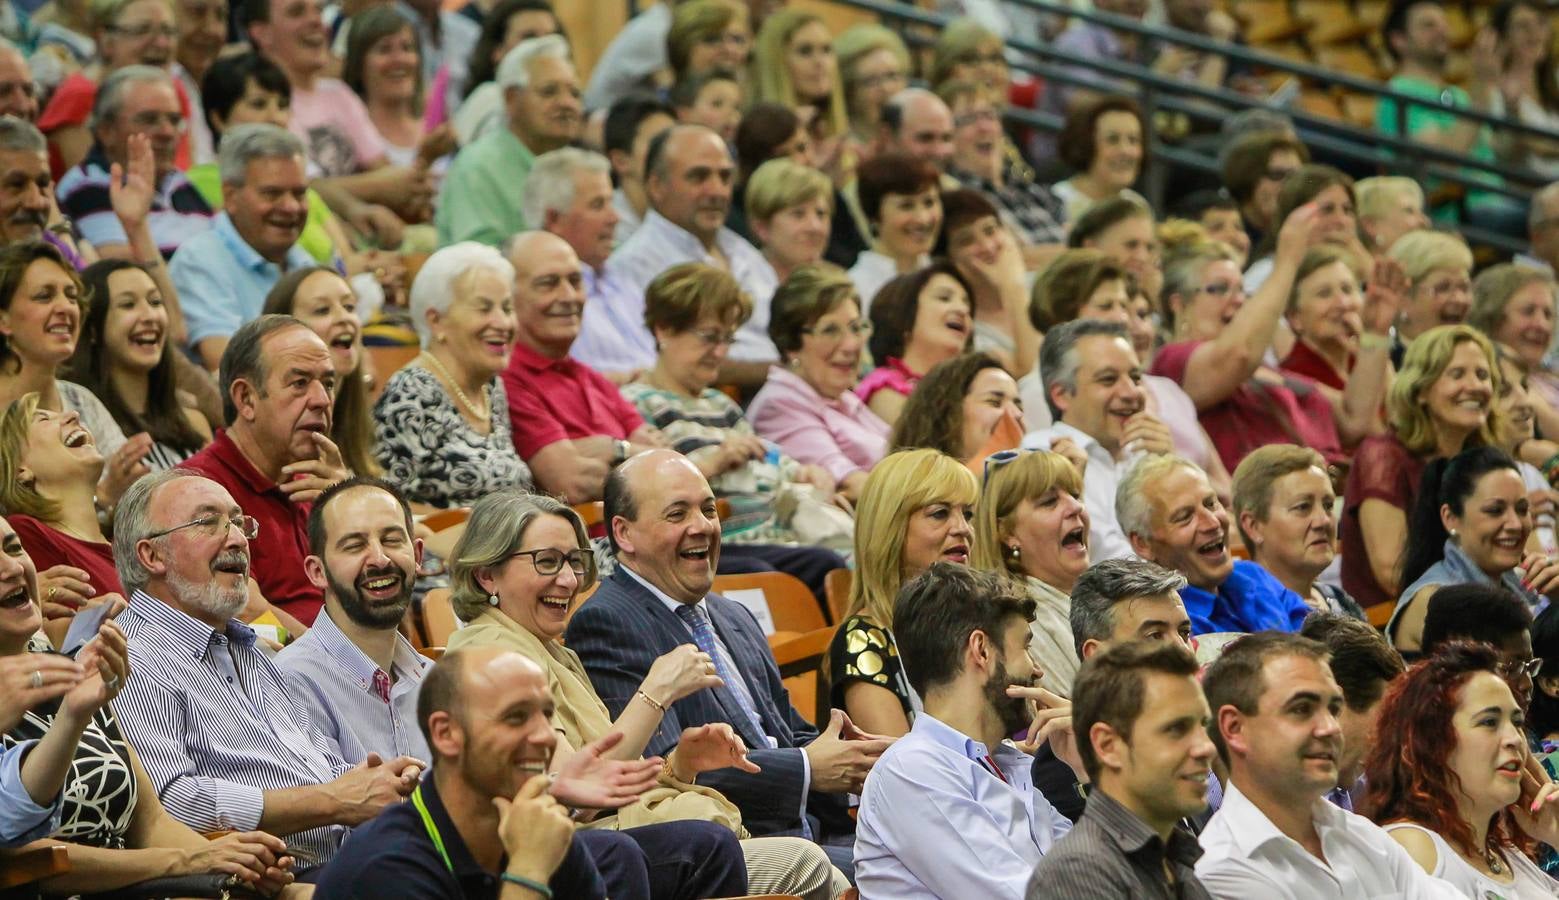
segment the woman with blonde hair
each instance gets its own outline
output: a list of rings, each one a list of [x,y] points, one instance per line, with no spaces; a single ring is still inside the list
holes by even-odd
[[[856,508],[855,571],[847,612],[828,650],[831,705],[844,710],[857,727],[870,734],[901,736],[907,732],[921,704],[904,673],[892,634],[892,610],[901,586],[939,561],[968,564],[973,536],[973,510],[979,491],[975,476],[959,461],[933,449],[918,449],[890,454],[871,471]]]
[[[846,183],[854,168],[854,157],[844,151],[850,128],[839,71],[828,27],[818,14],[798,9],[782,9],[764,20],[755,41],[753,59],[754,82],[749,100],[780,103],[796,110],[812,136],[814,165],[828,174],[839,187]]]
[[[752,44],[751,28],[745,4],[728,0],[694,0],[675,5],[666,39],[667,58],[672,73],[671,84],[714,69],[725,69],[737,72],[745,71]]]
[[[1556,283],[1550,274],[1534,267],[1517,264],[1500,264],[1484,270],[1473,283],[1471,308],[1466,323],[1485,333],[1494,342],[1508,347],[1527,372],[1539,431],[1551,439],[1559,436],[1559,376],[1548,369],[1544,362],[1553,340],[1556,312]]]
[[[1347,477],[1341,523],[1342,587],[1365,609],[1394,600],[1400,585],[1400,567],[1408,536],[1408,520],[1425,466],[1434,457],[1452,457],[1466,447],[1493,443],[1493,435],[1488,421],[1501,379],[1493,347],[1482,333],[1464,324],[1430,329],[1413,342],[1386,396],[1390,432],[1365,438],[1357,448]]]
[[[1399,238],[1412,231],[1430,228],[1432,224],[1424,209],[1424,191],[1416,180],[1402,176],[1376,176],[1358,181],[1354,187],[1356,197],[1358,222],[1368,244],[1375,253],[1387,253]]]
[[[858,155],[878,140],[882,108],[889,98],[908,85],[908,76],[912,69],[909,53],[903,41],[896,33],[878,23],[860,23],[850,27],[835,38],[834,46],[849,122],[849,148]]]
[[[1014,579],[1036,603],[1036,616],[1029,625],[1034,639],[1029,653],[1042,669],[1042,686],[1063,696],[1070,696],[1071,684],[1080,664],[1070,623],[1070,593],[1076,580],[1089,565],[1090,516],[1082,501],[1082,475],[1070,459],[1055,451],[1006,451],[987,458],[976,516],[972,566]]]
[[[1471,308],[1471,272],[1474,262],[1470,249],[1461,237],[1441,231],[1420,230],[1406,233],[1394,243],[1387,255],[1400,265],[1408,280],[1407,293],[1396,324],[1392,363],[1401,369],[1406,350],[1418,336],[1434,327],[1461,323],[1466,320]]]
[[[497,647],[526,656],[545,673],[554,708],[553,723],[557,736],[553,767],[580,750],[627,762],[639,759],[673,702],[721,683],[711,658],[688,643],[655,660],[638,690],[614,722],[576,653],[564,646],[560,639],[577,596],[592,589],[596,577],[595,562],[582,520],[569,505],[552,498],[506,488],[478,499],[450,562],[453,610],[466,625],[450,637],[448,650],[477,646]],[[675,835],[707,839],[701,826],[722,827],[745,837],[740,811],[717,791],[694,784],[700,773],[732,766],[755,772],[740,738],[724,723],[685,729],[660,770],[658,785],[635,802],[591,823],[619,830],[637,842],[653,837],[670,823],[681,823]],[[742,841],[752,891],[802,894],[815,900],[836,896],[835,873],[818,846],[799,838],[768,838]],[[623,734],[620,742],[601,751],[593,745],[614,731]],[[711,895],[724,896],[718,886]]]

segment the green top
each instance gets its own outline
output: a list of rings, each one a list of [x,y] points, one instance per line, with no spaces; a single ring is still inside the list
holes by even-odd
[[[307,191],[308,214],[303,230],[299,238],[298,245],[321,265],[334,266],[336,254],[334,245],[326,229],[326,224],[333,215],[323,199],[312,188]],[[185,174],[188,179],[212,208],[220,211],[223,207],[223,194],[219,168],[215,162],[191,167]]]
[[[1406,114],[1407,137],[1411,138],[1430,128],[1445,131],[1454,127],[1463,119],[1450,110],[1471,108],[1471,99],[1465,90],[1415,77],[1399,75],[1389,81],[1387,87],[1393,91],[1429,101],[1429,105],[1410,105]],[[1398,104],[1393,98],[1381,97],[1376,106],[1376,127],[1381,134],[1398,135]],[[1466,154],[1482,162],[1492,163],[1496,161],[1490,128],[1483,126]],[[1432,218],[1439,224],[1455,225],[1458,221],[1458,212],[1454,204],[1443,204],[1431,211]],[[1495,185],[1503,183],[1497,175],[1465,167],[1462,172],[1468,179]],[[1499,194],[1469,188],[1466,199],[1470,205],[1497,201]],[[1432,179],[1424,185],[1426,194],[1433,192],[1442,182]]]
[[[470,240],[496,246],[509,237],[527,228],[520,206],[524,184],[536,156],[506,127],[490,131],[460,150],[446,173],[435,219],[440,246]]]

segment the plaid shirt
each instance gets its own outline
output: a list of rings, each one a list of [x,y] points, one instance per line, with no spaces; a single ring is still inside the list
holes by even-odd
[[[998,187],[989,179],[951,168],[950,172],[964,187],[982,192],[997,208],[1004,223],[1009,225],[1024,244],[1060,244],[1066,241],[1064,206],[1047,187],[1028,178],[1021,178],[1010,159],[1003,162],[1002,186]]]

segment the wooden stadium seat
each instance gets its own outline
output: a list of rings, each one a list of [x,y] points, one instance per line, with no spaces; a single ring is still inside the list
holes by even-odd
[[[1464,8],[1458,4],[1445,4],[1445,10],[1451,47],[1461,49],[1470,46],[1477,32],[1477,27],[1468,16]]]
[[[449,637],[461,627],[452,607],[450,590],[446,588],[439,588],[428,592],[423,598],[422,609],[422,631],[427,647],[447,647]]]
[[[0,891],[7,891],[70,872],[71,866],[67,848],[61,844],[12,850],[0,850]],[[28,895],[24,891],[20,896]]]
[[[1255,47],[1259,51],[1275,56],[1287,61],[1308,64],[1314,61],[1311,52],[1300,42],[1296,40],[1289,40]],[[1277,82],[1280,83],[1296,76],[1286,72],[1276,72]]]
[[[1315,62],[1321,67],[1371,81],[1384,81],[1385,74],[1378,59],[1369,50],[1358,44],[1353,44],[1318,47],[1315,52]]]
[[[1298,109],[1315,116],[1340,121],[1344,120],[1344,111],[1338,101],[1327,92],[1317,89],[1306,89],[1301,92],[1298,102]]]
[[[830,571],[826,576],[825,587],[830,616],[834,625],[842,623],[848,607],[850,593],[853,583],[853,572],[849,569],[842,568]]]
[[[1343,109],[1345,121],[1363,129],[1373,130],[1375,126],[1377,99],[1374,95],[1348,92],[1341,95],[1339,101]]]
[[[468,507],[442,510],[429,514],[423,518],[422,524],[436,533],[464,523],[469,519],[470,511]]]
[[[1368,33],[1368,27],[1363,25],[1347,5],[1337,0],[1296,0],[1294,7],[1294,16],[1304,27],[1305,38],[1312,47],[1354,41]]]
[[[1291,15],[1287,0],[1243,0],[1232,5],[1232,14],[1241,23],[1243,36],[1250,45],[1266,49],[1264,45],[1290,40],[1301,33],[1304,26]]]
[[[592,529],[602,524],[604,520],[604,504],[600,501],[573,504],[573,509],[581,518],[587,531]]]
[[[727,596],[733,591],[756,590],[761,591],[776,632],[794,632],[803,634],[827,627],[827,623],[816,599],[803,582],[793,576],[778,572],[717,576],[714,580],[712,591]]]
[[[779,668],[792,703],[804,719],[820,727],[828,718],[822,714],[829,710],[827,678],[821,670],[824,657],[833,639],[835,628],[826,627],[803,634],[786,636],[779,640],[771,640],[771,651]]]

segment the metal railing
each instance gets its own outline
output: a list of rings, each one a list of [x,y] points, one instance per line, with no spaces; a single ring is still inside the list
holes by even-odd
[[[1365,130],[1297,108],[1283,108],[1311,147],[1371,169],[1409,174],[1422,184],[1434,180],[1523,200],[1546,179],[1530,170],[1487,161],[1393,135]],[[1181,81],[1137,64],[1074,55],[1022,38],[1009,38],[1006,45],[1026,55],[1008,63],[1013,69],[1042,77],[1048,82],[1119,91],[1121,81],[1129,85],[1124,92],[1135,94],[1150,122],[1159,110],[1213,120],[1231,111],[1270,107],[1261,100],[1230,90]],[[1157,29],[1127,18],[1094,11],[1085,12],[1041,0],[1007,0],[1038,10],[1059,13],[1274,70],[1397,101],[1399,122],[1403,122],[1409,105],[1430,106],[1424,100],[1386,89],[1379,84],[1243,48],[1229,46],[1171,28]],[[845,5],[874,13],[886,22],[933,28],[933,34],[899,28],[910,46],[929,46],[954,17],[891,0],[835,0]],[[1150,132],[1149,141],[1153,158],[1197,171],[1217,174],[1217,159],[1207,154],[1166,142]],[[1464,224],[1459,228],[1469,240],[1493,246],[1507,253],[1523,252],[1525,244],[1515,237]],[[1049,112],[1011,108],[1005,113],[1010,120],[1051,134],[1061,129],[1061,117]],[[1469,110],[1451,110],[1472,120],[1520,132],[1558,138],[1556,134]],[[1148,166],[1144,191],[1157,208],[1162,208],[1166,171],[1160,166]]]

